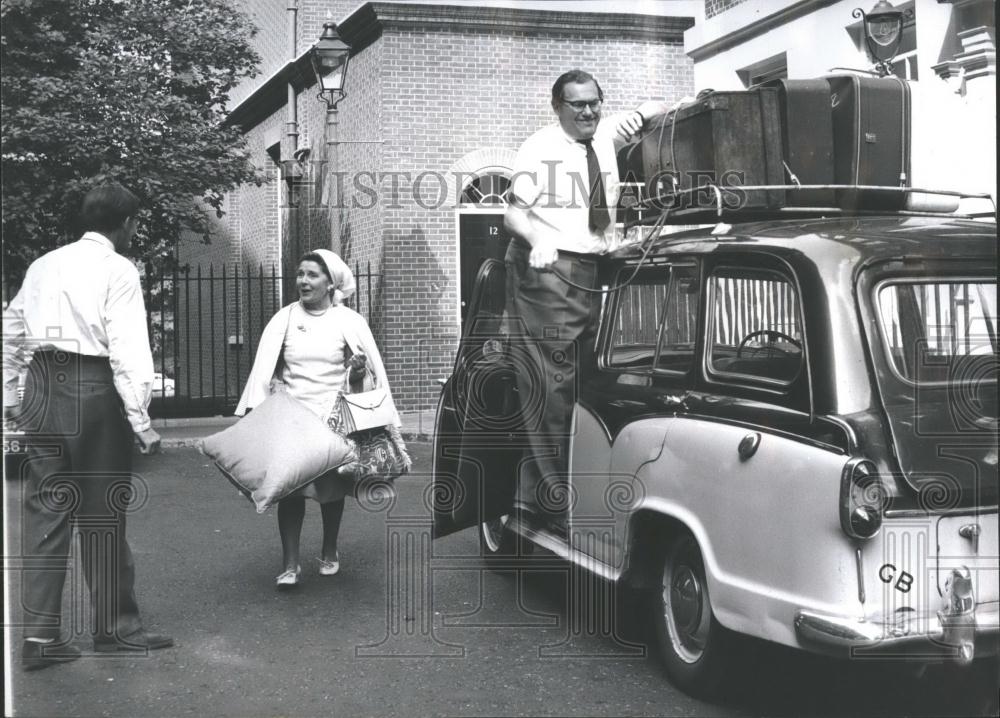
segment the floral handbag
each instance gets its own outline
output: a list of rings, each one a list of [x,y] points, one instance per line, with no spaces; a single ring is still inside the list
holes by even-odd
[[[356,480],[363,481],[370,479],[391,480],[409,471],[410,460],[404,448],[400,448],[387,426],[376,429],[365,430],[350,434],[349,438],[357,442],[359,459]]]

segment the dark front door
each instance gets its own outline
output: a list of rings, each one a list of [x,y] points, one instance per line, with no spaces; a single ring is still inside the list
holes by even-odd
[[[460,290],[462,326],[464,330],[476,277],[483,262],[487,259],[496,259],[503,262],[510,236],[503,227],[503,212],[478,214],[467,213],[459,215],[460,251]]]

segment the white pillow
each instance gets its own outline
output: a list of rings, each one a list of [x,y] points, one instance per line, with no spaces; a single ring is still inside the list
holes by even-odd
[[[350,443],[342,436],[334,432],[315,414],[300,402],[283,391],[271,395],[251,412],[231,427],[203,439],[199,446],[200,451],[213,460],[224,475],[255,504],[258,513],[328,472],[357,459]]]

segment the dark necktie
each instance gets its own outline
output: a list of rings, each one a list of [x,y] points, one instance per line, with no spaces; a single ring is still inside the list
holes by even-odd
[[[608,210],[604,184],[596,154],[593,147],[592,140],[577,140],[586,147],[586,152],[588,171],[589,193],[589,226],[592,231],[603,231],[610,223],[610,216]]]

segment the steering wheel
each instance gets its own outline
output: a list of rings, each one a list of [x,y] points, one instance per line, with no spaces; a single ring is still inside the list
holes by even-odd
[[[795,347],[801,352],[802,345],[798,340],[780,331],[767,329],[763,329],[754,331],[746,335],[740,342],[737,348],[736,354],[736,358],[740,358],[743,351],[746,346],[757,337],[764,337],[764,343],[767,346],[755,347],[750,347],[751,350],[758,351],[781,352],[783,355],[790,356],[792,352],[775,345],[778,340],[783,340]]]

